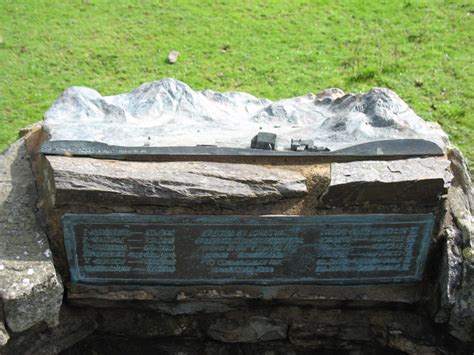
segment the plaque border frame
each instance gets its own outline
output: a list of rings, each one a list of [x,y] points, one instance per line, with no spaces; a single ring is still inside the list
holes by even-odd
[[[195,286],[214,285],[219,286],[236,285],[270,286],[299,285],[309,285],[320,286],[325,285],[346,286],[358,286],[380,284],[403,284],[416,283],[422,281],[435,221],[433,213],[417,214],[367,214],[307,215],[145,215],[130,213],[81,214],[66,213],[61,218],[63,226],[65,246],[71,278],[71,282],[85,284],[163,286]],[[76,241],[73,228],[76,223],[88,223],[97,218],[106,219],[105,224],[115,223],[134,224],[152,223],[171,224],[186,224],[191,225],[199,223],[217,225],[234,224],[244,217],[248,221],[248,225],[260,225],[265,224],[274,225],[281,224],[288,225],[288,220],[297,219],[304,222],[313,222],[302,224],[356,223],[360,225],[372,225],[376,223],[393,224],[405,223],[425,226],[421,237],[420,246],[415,263],[415,274],[395,277],[367,277],[356,279],[352,278],[344,279],[340,278],[315,281],[315,278],[291,278],[287,279],[279,278],[275,280],[261,278],[253,280],[221,279],[163,279],[159,281],[151,280],[123,278],[106,279],[89,277],[81,275],[78,261]],[[95,224],[101,224],[98,220]]]

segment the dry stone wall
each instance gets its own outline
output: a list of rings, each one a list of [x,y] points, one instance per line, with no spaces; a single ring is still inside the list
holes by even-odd
[[[46,137],[40,126],[30,131],[0,156],[0,352],[7,354],[80,354],[129,352],[200,353],[310,353],[317,349],[322,353],[379,353],[408,354],[431,353],[471,353],[474,342],[474,275],[473,194],[471,178],[465,160],[456,148],[448,146],[445,157],[351,162],[305,162],[301,159],[297,164],[260,160],[258,164],[240,161],[208,162],[202,159],[189,162],[124,162],[73,157],[45,156],[38,154],[38,147]],[[61,218],[65,213],[112,213],[218,215],[317,215],[383,213],[433,213],[437,220],[422,281],[415,284],[362,285],[358,286],[285,285],[275,286],[254,285],[188,286],[92,285],[71,283],[64,246]]]

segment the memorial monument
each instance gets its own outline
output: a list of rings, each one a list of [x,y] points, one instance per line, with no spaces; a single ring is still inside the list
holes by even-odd
[[[421,120],[392,90],[376,88],[358,96],[335,89],[275,102],[236,92],[195,91],[176,79],[165,79],[143,85],[129,93],[105,97],[90,88],[70,87],[55,101],[40,123],[23,131],[23,137],[6,151],[1,160],[0,219],[2,225],[0,264],[2,308],[0,346],[5,354],[24,353],[102,354],[155,352],[170,353],[306,353],[317,350],[323,353],[470,353],[474,343],[474,314],[473,189],[467,164],[438,125]]]

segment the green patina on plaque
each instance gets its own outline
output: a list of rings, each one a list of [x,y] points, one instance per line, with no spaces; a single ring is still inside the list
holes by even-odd
[[[273,285],[284,284],[346,284],[411,283],[421,280],[435,217],[430,214],[398,215],[275,216],[162,216],[127,214],[68,214],[63,217],[64,233],[72,282],[103,284],[154,284],[158,285],[247,284]]]

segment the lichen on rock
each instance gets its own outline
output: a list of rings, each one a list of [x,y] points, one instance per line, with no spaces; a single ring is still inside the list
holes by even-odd
[[[4,154],[0,155],[0,221],[2,225],[0,233],[0,297],[2,302],[5,321],[8,330],[13,333],[22,332],[45,321],[50,327],[58,324],[59,309],[62,303],[63,290],[62,283],[54,267],[46,235],[37,222],[34,211],[36,200],[36,192],[35,181],[32,173],[24,139],[21,139],[11,146]]]

